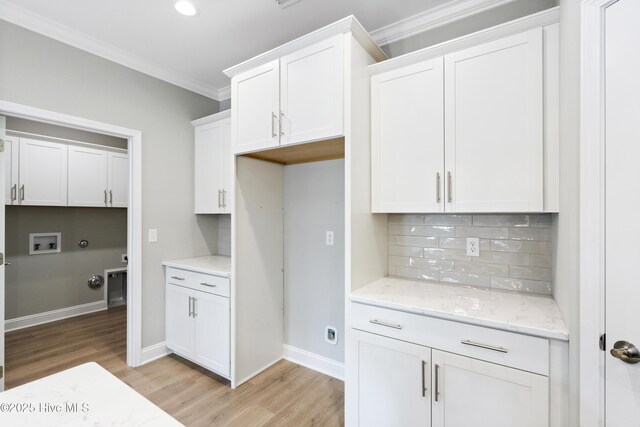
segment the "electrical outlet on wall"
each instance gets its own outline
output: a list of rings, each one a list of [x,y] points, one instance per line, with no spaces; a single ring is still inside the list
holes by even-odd
[[[121,262],[124,263],[128,263],[128,258],[127,254],[121,254]]]
[[[466,255],[476,257],[480,256],[479,238],[467,238],[466,241]]]
[[[334,232],[332,231],[326,231],[326,245],[331,246],[335,245],[334,244]]]
[[[326,326],[325,331],[325,341],[330,344],[335,345],[337,344],[338,338],[337,334],[337,330],[335,327],[331,326]]]

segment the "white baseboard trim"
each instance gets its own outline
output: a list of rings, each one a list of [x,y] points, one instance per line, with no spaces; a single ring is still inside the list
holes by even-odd
[[[283,346],[283,358],[294,363],[298,364],[335,378],[344,381],[345,371],[344,364],[317,354],[285,344]]]
[[[142,349],[141,354],[141,361],[140,365],[143,365],[172,353],[167,347],[165,341],[157,344]]]
[[[282,357],[277,357],[277,358],[258,369],[250,374],[246,376],[242,379],[237,381],[231,381],[231,387],[234,389],[253,378],[253,377],[266,370],[277,363],[284,358]]]
[[[47,323],[64,319],[90,313],[108,309],[106,301],[99,301],[50,311],[7,320],[5,322],[5,332],[13,331],[29,327]]]

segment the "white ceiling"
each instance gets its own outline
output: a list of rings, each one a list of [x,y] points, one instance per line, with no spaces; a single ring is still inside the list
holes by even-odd
[[[21,25],[176,84],[217,99],[225,98],[229,81],[222,70],[351,14],[355,15],[365,28],[371,31],[431,9],[440,10],[445,3],[480,3],[476,0],[302,0],[283,9],[273,0],[192,0],[199,10],[199,15],[191,18],[179,15],[173,8],[173,0],[0,0],[0,18]],[[483,3],[503,3],[506,1],[484,1]]]

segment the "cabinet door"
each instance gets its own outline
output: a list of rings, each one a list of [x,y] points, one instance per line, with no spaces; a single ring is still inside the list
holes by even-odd
[[[352,329],[350,340],[351,362],[357,365],[349,368],[353,375],[353,380],[350,386],[352,395],[347,397],[347,405],[354,405],[347,409],[353,418],[353,425],[370,427],[377,426],[429,426],[431,418],[430,359],[430,349],[425,347]]]
[[[223,121],[223,154],[222,167],[224,176],[223,177],[223,207],[225,213],[231,213],[233,210],[233,196],[235,188],[235,178],[233,164],[235,161],[235,156],[232,152],[231,145],[231,119]]]
[[[230,315],[229,298],[202,292],[195,291],[194,295],[196,299],[195,304],[195,361],[212,370],[228,378],[230,373]]]
[[[19,197],[21,205],[67,206],[67,145],[29,139],[20,138],[19,179]]]
[[[129,160],[127,154],[122,153],[108,152],[108,177],[109,197],[108,201],[110,207],[123,208],[128,207],[129,183]]]
[[[343,40],[344,35],[341,34],[281,58],[281,114],[280,145],[286,145],[325,139],[343,135],[343,107],[344,103],[343,86],[344,77]]]
[[[195,214],[202,214],[223,213],[222,200],[222,195],[224,175],[224,146],[225,126],[223,121],[220,121],[196,127],[195,132],[195,163],[194,167],[195,177]]]
[[[549,422],[548,381],[547,377],[454,354],[433,350],[432,361],[434,394],[432,407],[434,427],[466,427],[470,425],[481,427],[539,427],[548,426]]]
[[[6,205],[18,204],[18,162],[19,140],[20,139],[6,136],[5,139],[5,202]]]
[[[68,146],[68,206],[96,207],[107,207],[107,153],[106,151],[82,147]]]
[[[279,146],[279,114],[280,102],[279,79],[279,60],[275,60],[260,67],[237,76],[232,79],[232,144],[234,153],[244,153]]]
[[[192,307],[191,295],[194,291],[179,286],[171,285],[167,285],[166,290],[166,344],[168,348],[181,355],[193,359],[195,354],[194,347],[195,334],[194,319],[191,315]]]
[[[372,83],[372,212],[442,212],[444,208],[443,198],[444,182],[443,172],[444,166],[444,101],[443,58],[441,57],[426,62],[374,76]]]
[[[464,50],[445,56],[445,122],[447,189],[447,210],[456,212],[543,211],[543,78],[542,28],[537,28],[526,32]]]

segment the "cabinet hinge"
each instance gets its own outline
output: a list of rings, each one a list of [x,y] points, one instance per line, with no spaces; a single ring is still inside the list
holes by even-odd
[[[0,152],[4,152],[5,150],[5,141],[2,139],[0,139]]]
[[[605,351],[606,347],[606,334],[602,334],[599,338],[599,346],[600,350]]]

